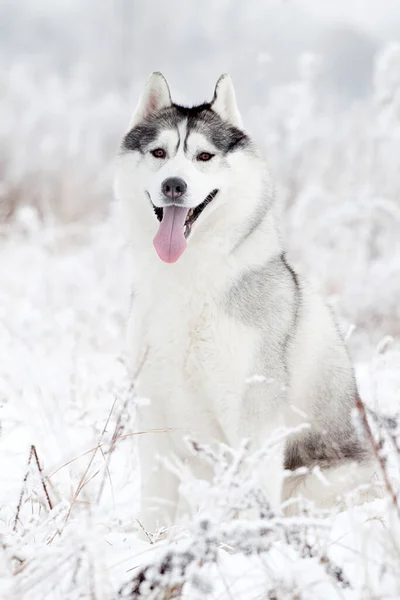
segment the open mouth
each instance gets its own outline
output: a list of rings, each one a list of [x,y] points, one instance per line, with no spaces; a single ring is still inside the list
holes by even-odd
[[[192,226],[208,204],[214,199],[218,192],[215,188],[206,198],[201,204],[194,208],[190,209],[184,222],[184,235],[186,240],[190,234]],[[153,209],[159,222],[163,221],[164,212],[164,208],[155,206],[152,202]]]
[[[187,245],[187,239],[190,235],[193,224],[198,218],[208,204],[214,199],[218,192],[215,188],[206,198],[201,204],[194,208],[190,209],[189,208],[172,204],[163,208],[157,207],[152,203],[153,208],[159,222],[159,228],[154,238],[153,243],[159,257],[166,263],[173,263],[177,261],[186,249]]]

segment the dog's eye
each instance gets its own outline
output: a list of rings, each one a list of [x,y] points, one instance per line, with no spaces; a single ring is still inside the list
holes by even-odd
[[[157,158],[162,159],[166,158],[166,152],[164,149],[160,148],[157,148],[153,150],[152,149],[151,153],[153,156]]]
[[[210,153],[206,152],[201,152],[201,153],[197,155],[197,160],[205,162],[209,161],[214,155]]]

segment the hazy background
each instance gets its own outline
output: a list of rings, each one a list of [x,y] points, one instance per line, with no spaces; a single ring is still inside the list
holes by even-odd
[[[229,70],[238,81],[241,99],[249,103],[255,88],[263,100],[267,86],[292,79],[296,74],[296,59],[303,50],[321,53],[326,61],[326,84],[332,91],[348,98],[360,97],[370,88],[373,56],[382,43],[398,38],[400,27],[400,10],[396,0],[351,0],[332,3],[315,0],[250,0],[246,2],[222,0],[205,0],[201,2],[118,0],[106,2],[67,0],[48,1],[44,0],[2,0],[0,13],[2,61],[6,67],[21,61],[34,70],[38,77],[47,71],[66,77],[85,67],[91,87],[122,91],[156,69],[162,70],[183,93],[194,98],[205,94],[215,78],[221,71]],[[268,68],[264,65],[269,57]]]
[[[176,101],[195,103],[211,98],[216,79],[222,71],[232,73],[246,126],[267,153],[285,212],[284,225],[293,259],[319,282],[326,294],[341,303],[338,311],[380,335],[390,326],[394,333],[400,331],[399,316],[400,297],[396,256],[399,252],[400,139],[399,135],[400,91],[400,6],[395,0],[322,2],[309,0],[204,0],[200,2],[117,0],[102,3],[95,0],[2,0],[0,7],[0,219],[9,229],[19,208],[27,205],[34,208],[38,221],[65,223],[106,217],[112,198],[113,158],[147,75],[154,70],[164,71]]]

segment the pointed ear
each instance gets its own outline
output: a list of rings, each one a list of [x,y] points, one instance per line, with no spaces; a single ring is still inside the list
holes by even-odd
[[[211,103],[211,108],[220,115],[223,120],[227,121],[236,127],[242,128],[242,120],[237,106],[235,93],[232,80],[229,74],[222,74],[218,80],[215,89],[213,99]]]
[[[130,127],[132,128],[139,123],[149,117],[163,108],[171,106],[172,102],[169,87],[167,82],[163,75],[159,72],[153,72],[150,76],[146,83],[138,104],[133,115]]]

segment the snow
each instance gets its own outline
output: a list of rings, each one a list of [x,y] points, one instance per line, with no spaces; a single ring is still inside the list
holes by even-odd
[[[258,489],[245,443],[236,456],[224,447],[216,451],[195,445],[193,449],[212,464],[216,474],[212,485],[199,481],[178,465],[170,465],[182,476],[182,492],[200,513],[185,520],[174,533],[175,540],[161,539],[153,545],[144,539],[137,522],[138,492],[135,410],[138,401],[125,352],[125,330],[130,300],[130,257],[111,197],[112,155],[130,110],[123,99],[108,93],[95,101],[77,74],[71,81],[49,79],[44,89],[29,72],[15,69],[0,100],[1,111],[7,116],[0,129],[2,160],[0,254],[0,447],[1,463],[0,520],[0,597],[9,600],[109,600],[119,597],[174,598],[233,600],[400,598],[400,512],[382,484],[382,498],[356,508],[322,514],[310,511],[295,519],[270,514]],[[325,105],[318,91],[319,60],[304,56],[297,82],[272,89],[267,106],[247,106],[248,120],[266,149],[279,185],[283,223],[291,260],[316,281],[338,314],[355,360],[361,396],[373,411],[370,421],[377,439],[383,440],[381,454],[393,490],[399,490],[400,438],[397,423],[400,393],[400,234],[400,156],[398,47],[392,45],[377,59],[373,94],[361,103],[336,111]],[[257,507],[257,519],[237,518],[237,510]],[[21,106],[29,109],[19,121]],[[43,89],[49,104],[42,105]]]

